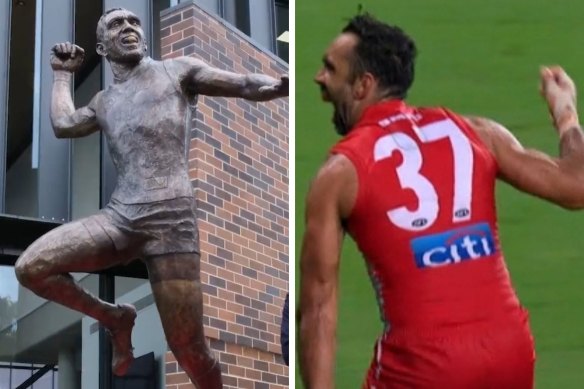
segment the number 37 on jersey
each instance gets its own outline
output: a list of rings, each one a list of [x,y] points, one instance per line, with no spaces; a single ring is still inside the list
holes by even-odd
[[[435,185],[420,172],[425,158],[419,145],[427,144],[448,138],[452,146],[453,168],[453,194],[451,214],[452,222],[456,223],[470,220],[471,214],[473,159],[473,152],[471,143],[463,131],[450,119],[444,119],[419,127],[413,124],[416,139],[404,132],[393,132],[378,139],[374,147],[374,160],[378,162],[391,157],[396,150],[402,154],[402,162],[396,169],[397,177],[401,188],[412,190],[417,199],[418,205],[417,209],[412,209],[402,206],[387,210],[387,216],[393,224],[403,229],[413,231],[421,231],[432,226],[438,217],[440,204]]]

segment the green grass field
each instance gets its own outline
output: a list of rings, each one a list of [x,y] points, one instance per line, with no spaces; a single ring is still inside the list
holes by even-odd
[[[560,64],[565,67],[579,85],[584,87],[584,53],[582,21],[584,2],[575,0],[554,1],[550,0],[402,0],[384,1],[362,0],[363,8],[384,20],[401,26],[416,40],[419,50],[416,80],[410,95],[410,103],[420,105],[443,105],[461,113],[475,114],[492,118],[506,125],[526,145],[555,154],[558,148],[556,136],[550,125],[545,107],[537,92],[539,64]],[[498,188],[499,219],[503,249],[519,296],[530,311],[537,349],[536,384],[537,389],[584,388],[584,288],[581,281],[584,275],[584,213],[571,213],[518,192],[501,183]],[[310,181],[331,145],[337,140],[330,121],[331,107],[321,102],[317,87],[312,81],[326,47],[357,9],[358,1],[340,0],[296,0],[296,237],[298,258],[303,229],[304,198]],[[342,258],[337,383],[338,388],[359,388],[370,361],[374,340],[381,329],[372,291],[362,261],[352,242],[347,242]],[[297,388],[303,387],[297,377]]]

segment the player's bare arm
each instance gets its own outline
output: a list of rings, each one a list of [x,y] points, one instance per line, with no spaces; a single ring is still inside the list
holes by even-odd
[[[76,45],[67,42],[55,45],[51,51],[51,65],[54,72],[54,80],[52,92],[51,109],[50,117],[55,134],[58,138],[73,138],[85,136],[99,130],[96,119],[95,110],[99,94],[94,97],[88,106],[76,110],[73,101],[71,93],[71,86],[73,73],[79,69],[84,59],[84,50]]]
[[[336,347],[338,276],[341,246],[343,238],[342,220],[348,215],[354,203],[357,191],[357,182],[355,169],[346,157],[336,154],[330,158],[321,169],[312,184],[307,196],[305,219],[306,225],[300,260],[301,282],[299,316],[300,341],[299,345],[301,373],[306,389],[334,389],[334,371]]]
[[[500,169],[500,178],[523,191],[545,199],[568,209],[577,209],[584,208],[584,135],[581,130],[576,108],[576,90],[572,81],[560,67],[542,68],[541,79],[541,93],[547,101],[552,120],[560,138],[559,144],[560,148],[559,157],[555,158],[536,150],[524,148],[511,132],[498,123],[484,118],[468,117],[468,121],[494,154]]]
[[[280,97],[284,97],[288,96],[289,86],[289,80],[287,75],[283,75],[279,80],[269,76],[260,74],[240,74],[227,71],[212,67],[200,60],[190,57],[183,57],[173,60],[174,64],[179,69],[181,88],[188,94],[192,95],[199,94],[211,96],[239,97],[255,101],[265,101]]]

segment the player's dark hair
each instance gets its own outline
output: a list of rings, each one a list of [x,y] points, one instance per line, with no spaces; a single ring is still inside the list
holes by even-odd
[[[381,22],[366,12],[353,17],[344,28],[342,33],[354,33],[359,39],[355,49],[355,57],[352,64],[352,76],[353,80],[367,72],[371,73],[378,81],[381,89],[387,89],[386,95],[401,98],[405,98],[414,78],[414,64],[417,51],[414,41],[398,27]]]

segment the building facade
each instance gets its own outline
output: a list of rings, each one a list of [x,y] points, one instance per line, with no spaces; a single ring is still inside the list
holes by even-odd
[[[135,12],[142,20],[150,45],[150,55],[156,59],[185,55],[195,56],[218,68],[243,73],[262,73],[277,77],[287,72],[287,43],[276,40],[288,27],[288,1],[267,0],[198,0],[183,1],[159,0],[107,0],[92,2],[80,0],[0,0],[0,145],[0,274],[0,388],[15,388],[30,380],[32,388],[112,388],[103,375],[107,352],[96,321],[38,298],[17,285],[12,266],[19,253],[38,236],[61,223],[92,214],[107,202],[115,184],[115,174],[101,133],[74,140],[55,139],[48,116],[52,75],[47,54],[54,43],[72,40],[87,51],[83,68],[75,75],[74,93],[76,106],[85,105],[93,95],[113,82],[109,65],[94,53],[96,23],[105,9],[122,6]],[[192,107],[190,171],[198,207],[202,249],[202,277],[205,295],[205,333],[222,364],[225,387],[279,389],[288,385],[288,370],[281,359],[279,345],[280,313],[288,286],[289,263],[288,252],[288,99],[280,99],[261,104],[242,100],[200,97],[198,107]],[[126,268],[114,269],[106,275],[75,274],[76,279],[89,290],[115,301],[135,303],[139,313],[133,338],[137,360],[127,379],[112,384],[128,388],[186,388],[187,379],[169,353],[143,266],[138,262]]]

